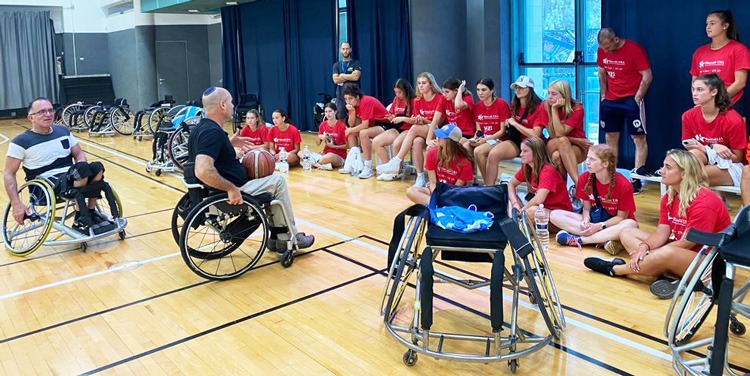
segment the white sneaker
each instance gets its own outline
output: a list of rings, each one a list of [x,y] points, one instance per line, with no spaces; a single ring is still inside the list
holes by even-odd
[[[339,169],[339,173],[344,174],[351,174],[351,170],[346,168],[341,168],[343,169]]]
[[[398,174],[401,167],[401,160],[395,157],[388,162],[384,164],[378,165],[376,169],[378,173],[393,174]]]
[[[332,171],[333,169],[332,165],[331,163],[327,163],[325,164],[321,164],[318,168],[319,170]]]
[[[418,173],[417,176],[416,181],[413,186],[414,187],[427,187],[427,183],[428,184],[426,179],[424,173]]]
[[[365,167],[358,176],[358,178],[363,179],[368,179],[372,177],[373,175],[373,171],[371,167]]]
[[[400,176],[399,174],[388,174],[382,173],[378,175],[377,180],[380,181],[392,181],[397,180],[401,177]]]

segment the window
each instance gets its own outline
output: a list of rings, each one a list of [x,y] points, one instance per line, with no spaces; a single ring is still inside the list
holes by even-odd
[[[343,42],[348,40],[347,25],[347,0],[338,0],[338,6],[337,4],[338,14],[338,42],[336,51],[338,51],[338,47]]]
[[[514,30],[518,44],[514,46],[514,55],[518,57],[516,73],[528,75],[534,80],[536,93],[545,99],[547,95],[546,89],[551,82],[557,80],[567,80],[570,84],[574,97],[583,104],[585,111],[585,128],[588,139],[598,143],[599,129],[599,87],[596,63],[597,42],[596,38],[601,25],[601,0],[516,0],[513,4],[513,18],[525,21],[517,24]]]

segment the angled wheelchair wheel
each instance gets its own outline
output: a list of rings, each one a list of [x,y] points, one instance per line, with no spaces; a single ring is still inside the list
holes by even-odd
[[[86,127],[86,128],[90,130],[95,124],[95,123],[97,111],[100,107],[96,105],[95,105],[88,107],[85,111],[83,115],[83,120]]]
[[[701,252],[692,263],[695,267],[691,280],[681,281],[676,294],[673,298],[667,317],[667,336],[670,344],[678,346],[685,344],[696,334],[709,314],[714,304],[714,295],[712,281],[712,264],[718,251],[714,248],[706,254]],[[689,267],[688,273],[691,271]]]
[[[261,258],[268,240],[268,225],[267,218],[261,206],[251,196],[243,195],[243,202],[239,205],[229,205],[227,193],[219,193],[205,199],[190,210],[180,231],[179,248],[184,261],[193,272],[204,278],[218,280],[230,279],[241,275],[251,269]]]
[[[112,209],[110,206],[109,201],[105,198],[107,197],[103,197],[97,200],[97,205],[96,207],[97,211],[109,217],[112,217]],[[111,187],[113,195],[115,199],[115,202],[117,206],[117,212],[119,213],[119,217],[124,217],[123,206],[121,200],[114,187]]]
[[[551,271],[542,247],[526,214],[522,212],[515,218],[519,218],[519,225],[524,236],[529,240],[532,245],[534,250],[525,258],[524,263],[526,270],[526,278],[534,300],[538,306],[548,328],[555,338],[559,339],[562,331],[565,326],[565,319],[557,290],[552,276]]]
[[[426,223],[425,219],[418,216],[413,216],[408,220],[407,225],[400,241],[398,252],[394,257],[391,264],[384,289],[383,296],[381,303],[381,313],[384,317],[384,322],[391,322],[398,311],[401,300],[409,284],[415,282],[412,277],[418,265],[419,250],[422,244]]]
[[[183,125],[170,135],[167,144],[168,155],[173,164],[180,169],[182,169],[182,165],[188,160],[188,139],[190,130],[194,125]]]
[[[179,245],[180,230],[184,222],[184,219],[187,215],[191,206],[190,196],[189,193],[185,193],[180,199],[175,207],[172,214],[171,223],[171,230],[175,243]]]
[[[26,256],[41,247],[49,234],[54,221],[56,203],[52,187],[44,180],[33,179],[21,186],[18,191],[20,200],[27,206],[31,213],[20,224],[13,218],[11,204],[7,205],[4,213],[3,224],[3,240],[7,250],[15,256]]]
[[[134,124],[135,116],[130,108],[124,107],[116,107],[111,111],[109,119],[110,124],[115,130],[117,132],[123,135],[131,135],[134,130]]]
[[[168,107],[158,107],[153,110],[149,115],[146,123],[146,127],[151,134],[155,134],[159,127],[159,125],[163,119],[165,114],[171,109]]]
[[[61,121],[66,127],[70,128],[73,126],[72,121],[72,117],[74,113],[82,108],[82,103],[74,103],[67,106],[63,109],[61,117]]]

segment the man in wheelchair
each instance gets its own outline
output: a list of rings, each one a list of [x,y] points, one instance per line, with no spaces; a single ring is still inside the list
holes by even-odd
[[[269,250],[281,253],[286,252],[287,241],[294,235],[299,249],[308,248],[314,243],[314,236],[297,233],[289,194],[286,182],[282,176],[273,174],[259,179],[250,180],[238,158],[249,150],[249,142],[242,137],[234,136],[231,140],[220,125],[232,119],[234,108],[231,95],[225,88],[211,87],[203,93],[202,99],[205,116],[192,131],[188,141],[189,162],[194,162],[195,176],[204,184],[214,189],[227,192],[230,204],[237,205],[243,202],[241,193],[256,195],[269,192],[275,199],[281,201],[290,223],[284,223],[284,214],[275,205],[272,209],[271,224],[271,239],[268,244]]]
[[[103,179],[104,167],[101,162],[88,163],[76,139],[66,127],[53,125],[54,115],[54,108],[48,99],[40,97],[33,100],[29,105],[27,117],[33,127],[13,139],[8,147],[4,177],[4,185],[12,207],[12,215],[17,222],[22,224],[25,217],[31,215],[31,211],[19,198],[16,174],[22,164],[26,180],[38,178],[47,180],[53,188],[55,196],[74,199],[76,206],[74,229],[86,235],[94,236],[114,229],[116,225],[102,216],[94,209],[103,190],[113,210],[112,217],[119,217],[117,205],[113,204],[114,196],[110,187]]]

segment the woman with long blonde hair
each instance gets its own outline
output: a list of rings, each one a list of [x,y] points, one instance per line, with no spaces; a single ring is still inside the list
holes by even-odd
[[[534,214],[540,204],[544,204],[544,209],[548,211],[558,209],[572,211],[571,201],[566,191],[565,183],[549,157],[543,139],[536,137],[530,137],[521,142],[520,155],[522,166],[511,180],[508,186],[509,199],[513,208],[526,211],[529,218],[534,218]],[[524,182],[528,183],[529,192],[535,195],[524,205],[520,200],[516,191],[517,186]]]
[[[613,149],[604,144],[590,147],[586,161],[587,171],[580,175],[577,184],[576,197],[583,201],[583,214],[562,210],[554,210],[550,215],[550,221],[557,227],[561,229],[556,238],[558,243],[563,245],[580,247],[587,244],[604,244],[604,249],[611,254],[616,255],[624,248],[618,240],[620,232],[625,228],[638,227],[634,214],[636,209],[633,192],[633,187],[625,176],[617,172],[615,167],[616,159]]]
[[[690,228],[713,233],[721,231],[731,224],[728,211],[722,201],[714,192],[707,188],[707,178],[698,159],[688,151],[674,149],[667,152],[661,169],[662,183],[669,187],[667,193],[661,198],[659,222],[655,232],[651,233],[637,228],[625,228],[620,235],[620,240],[630,256],[630,263],[618,257],[608,261],[599,258],[591,257],[584,260],[584,264],[592,270],[612,276],[624,276],[632,274],[651,276],[667,275],[673,277],[682,277],[702,246],[684,238]],[[660,279],[651,284],[651,292],[662,300],[671,298],[677,286],[676,280]]]
[[[412,161],[417,173],[417,178],[414,187],[427,187],[427,181],[424,171],[424,153],[426,141],[436,127],[442,124],[442,113],[437,109],[444,107],[445,98],[433,75],[427,71],[417,75],[417,88],[412,111],[412,116],[408,118],[399,118],[391,121],[402,121],[412,125],[404,139],[398,152],[389,162],[377,166],[377,172],[383,174],[399,174],[402,162],[410,150],[412,151]]]
[[[548,129],[549,137],[547,149],[553,160],[560,170],[561,174],[567,173],[574,183],[578,181],[578,174],[577,165],[585,160],[591,143],[586,138],[584,127],[584,110],[581,103],[573,99],[569,81],[557,80],[550,83],[548,90],[548,99],[542,103],[542,111],[537,118],[536,123]]]

